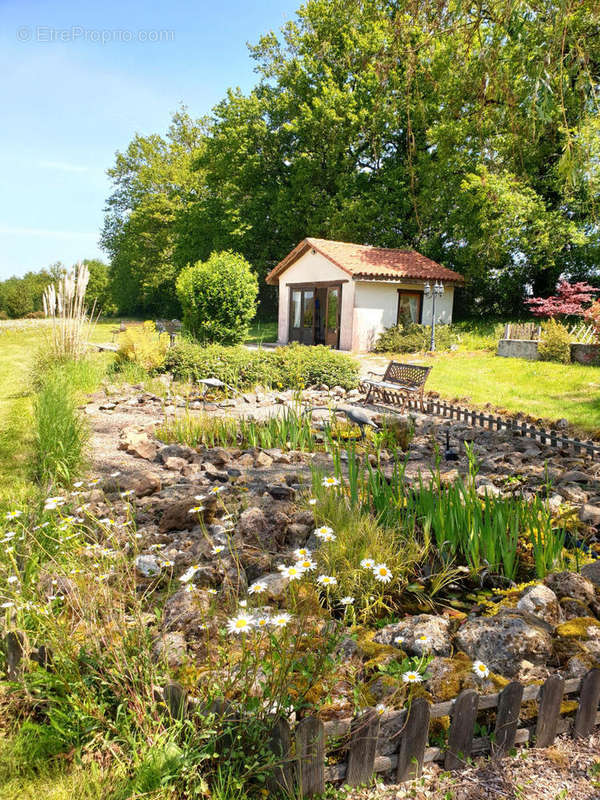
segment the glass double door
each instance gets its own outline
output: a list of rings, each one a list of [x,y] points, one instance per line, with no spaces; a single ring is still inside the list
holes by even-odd
[[[339,338],[341,295],[341,285],[323,286],[291,287],[290,303],[289,339],[306,345],[323,344],[335,348],[339,347]]]

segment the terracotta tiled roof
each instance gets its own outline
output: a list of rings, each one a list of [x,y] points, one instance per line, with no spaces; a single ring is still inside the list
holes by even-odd
[[[413,250],[393,249],[381,248],[316,238],[306,238],[279,263],[267,276],[266,281],[271,284],[276,284],[280,275],[295,261],[312,247],[341,269],[356,279],[375,280],[397,280],[403,278],[415,280],[438,280],[461,284],[465,281],[462,276]]]

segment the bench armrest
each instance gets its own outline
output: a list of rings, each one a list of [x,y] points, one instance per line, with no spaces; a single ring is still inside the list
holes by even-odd
[[[379,377],[383,377],[384,375],[384,373],[376,372],[372,371],[368,371],[367,374]]]

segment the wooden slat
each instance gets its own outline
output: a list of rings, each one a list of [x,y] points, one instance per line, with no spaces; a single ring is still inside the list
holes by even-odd
[[[293,796],[294,778],[294,769],[291,760],[291,733],[288,721],[278,716],[274,718],[270,742],[270,748],[277,760],[272,776],[269,782],[270,790],[274,793],[284,793],[289,796]]]
[[[420,777],[422,771],[425,751],[428,739],[430,716],[430,707],[428,701],[424,698],[417,698],[412,703],[408,712],[407,721],[400,740],[396,777],[398,783]]]
[[[5,641],[6,665],[7,679],[10,681],[16,681],[20,678],[22,671],[23,647],[24,637],[21,632],[11,631],[6,634]]]
[[[296,754],[298,762],[298,771],[301,794],[308,797],[318,794],[322,794],[325,789],[324,764],[325,752],[324,746],[325,742],[323,723],[315,716],[310,716],[301,720],[296,729]]]
[[[598,705],[600,698],[600,669],[595,669],[590,670],[583,678],[580,694],[579,703],[574,725],[574,736],[581,738],[589,736],[594,727],[598,709]]]
[[[445,770],[459,770],[471,754],[474,732],[474,727],[477,715],[479,695],[475,690],[468,689],[462,691],[456,698],[452,712],[451,724],[448,737],[448,747],[445,760]]]
[[[187,691],[179,684],[175,682],[170,682],[163,688],[163,696],[164,702],[171,716],[176,719],[181,719],[186,715],[188,705],[187,696]]]
[[[375,709],[371,708],[354,718],[352,722],[349,749],[348,763],[345,782],[351,786],[361,785],[369,781],[373,773],[380,723],[380,715]]]
[[[537,747],[547,747],[551,745],[555,739],[564,689],[564,681],[559,675],[552,675],[544,683],[541,690],[537,724],[536,727],[536,741],[535,743]]]
[[[519,682],[514,681],[508,684],[502,691],[499,697],[495,731],[495,738],[493,750],[495,756],[501,757],[513,747],[518,726],[520,712],[524,688]]]

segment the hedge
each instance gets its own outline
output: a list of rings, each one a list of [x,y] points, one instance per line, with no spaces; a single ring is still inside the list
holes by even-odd
[[[359,366],[350,356],[323,346],[305,346],[294,344],[270,350],[261,349],[251,350],[241,346],[203,345],[184,339],[168,351],[164,367],[178,380],[197,381],[202,378],[215,377],[239,389],[251,388],[256,385],[268,386],[284,389],[295,389],[324,383],[330,386],[336,385],[348,389],[357,388],[359,381]]]

